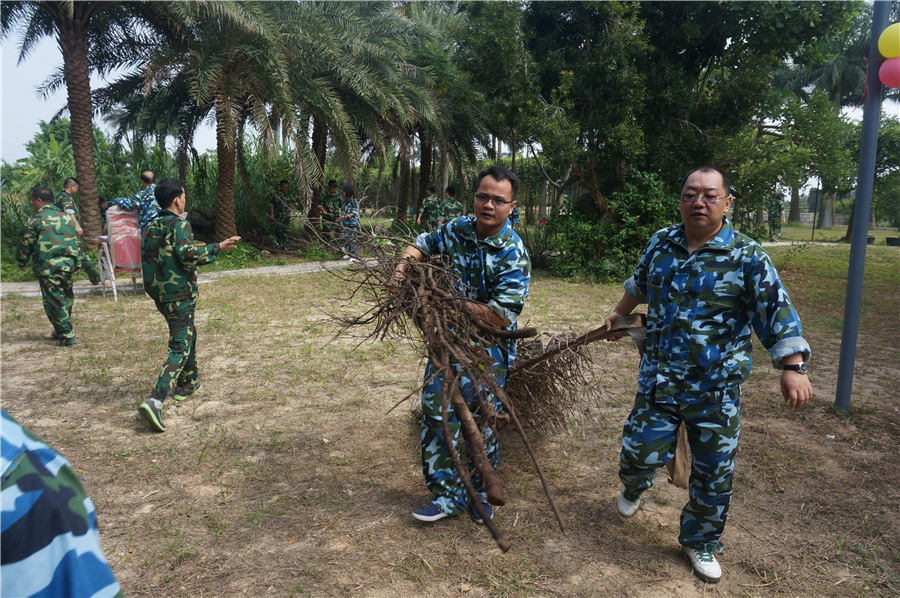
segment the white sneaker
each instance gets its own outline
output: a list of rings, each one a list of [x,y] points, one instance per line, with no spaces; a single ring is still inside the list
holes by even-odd
[[[618,497],[617,504],[617,508],[620,515],[627,518],[633,516],[639,508],[641,503],[641,499],[639,496],[634,502],[625,497],[625,490],[623,487]]]
[[[342,259],[345,260],[350,260],[351,258],[352,257],[348,255],[344,255]]]
[[[704,581],[710,583],[718,583],[722,574],[721,569],[712,551],[699,549],[695,549],[683,546],[683,551],[690,561],[695,576]]]

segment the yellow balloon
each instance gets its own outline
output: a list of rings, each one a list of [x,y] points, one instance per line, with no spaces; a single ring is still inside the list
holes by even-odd
[[[886,58],[890,58],[900,56],[900,23],[896,23],[887,27],[882,33],[879,38],[878,43],[879,52]]]

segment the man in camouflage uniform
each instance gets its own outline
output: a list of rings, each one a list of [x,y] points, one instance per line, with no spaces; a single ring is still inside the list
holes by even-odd
[[[107,201],[108,206],[115,205],[127,210],[135,211],[138,216],[140,228],[142,232],[153,222],[160,216],[161,212],[155,198],[154,193],[156,185],[154,184],[155,176],[153,172],[149,171],[145,171],[140,174],[140,181],[142,189],[129,198],[118,198]]]
[[[80,214],[79,205],[75,201],[73,196],[79,192],[80,184],[77,179],[73,177],[69,177],[64,182],[63,190],[58,193],[54,201],[54,205],[74,219],[75,227],[82,253],[80,260],[81,268],[88,276],[92,284],[99,284],[101,281],[100,275],[94,266],[93,262],[87,252],[83,250],[83,230],[79,222]]]
[[[445,224],[432,232],[419,234],[415,244],[405,249],[393,281],[401,279],[406,259],[420,259],[427,255],[443,254],[449,258],[460,285],[468,294],[471,308],[493,326],[514,329],[528,293],[530,274],[530,261],[523,243],[507,222],[519,188],[519,179],[503,166],[492,166],[481,171],[476,179],[475,218],[462,217]],[[441,394],[443,380],[439,377],[427,383],[422,395],[423,418],[421,440],[423,473],[427,487],[433,495],[431,504],[412,513],[419,521],[432,522],[470,510],[476,523],[483,523],[473,504],[469,504],[465,489],[453,463],[442,433]],[[493,373],[501,386],[505,387],[507,373],[516,355],[516,341],[503,338],[485,349],[496,362]],[[483,432],[486,453],[493,466],[497,466],[499,457],[497,432],[488,427]],[[479,421],[478,398],[468,378],[463,377],[459,384],[475,418]],[[460,423],[451,404],[448,414],[454,446],[459,453]],[[472,480],[482,497],[482,505],[490,518],[493,512],[485,497],[482,480],[476,474]],[[426,382],[432,377],[433,365],[429,361],[425,373]],[[500,401],[493,396],[492,402],[498,414],[503,410]]]
[[[333,234],[339,231],[341,227],[336,223],[342,214],[343,197],[337,192],[337,182],[334,180],[328,180],[328,190],[322,193],[319,204],[322,223],[322,229],[324,233]]]
[[[62,346],[72,346],[76,344],[75,335],[71,322],[71,314],[74,298],[72,287],[73,276],[84,257],[77,235],[73,218],[54,205],[52,193],[47,187],[36,187],[31,191],[30,200],[35,212],[20,232],[16,254],[17,266],[23,270],[28,261],[32,261],[34,275],[38,280],[42,294],[44,310],[54,329],[52,336]]]
[[[343,259],[353,259],[357,254],[357,242],[360,226],[360,214],[359,203],[355,195],[355,191],[353,185],[346,185],[344,188],[344,202],[342,206],[342,215],[338,220],[338,224],[343,227],[342,236],[342,248],[345,253]]]
[[[2,504],[2,531],[0,535],[0,595],[9,597],[44,596],[57,598],[122,597],[122,592],[107,562],[100,545],[94,505],[85,492],[68,461],[2,411],[2,444],[0,450],[0,497]]]
[[[421,226],[423,223],[427,229],[432,230],[439,226],[439,222],[442,218],[441,209],[441,202],[435,197],[436,187],[430,184],[427,188],[428,195],[422,200],[421,207],[417,219],[416,224]]]
[[[687,504],[682,511],[679,540],[696,576],[713,584],[721,578],[721,569],[714,555],[723,549],[720,540],[728,514],[739,431],[740,387],[751,371],[751,327],[768,350],[774,367],[782,369],[781,390],[791,409],[801,409],[813,394],[806,373],[810,347],[803,337],[799,318],[771,260],[755,241],[735,231],[726,215],[732,203],[729,178],[717,169],[706,167],[689,172],[682,181],[680,210],[683,223],[656,232],[645,249],[633,276],[625,284],[625,293],[605,322],[610,330],[619,317],[630,313],[639,303],[648,302],[646,349],[641,361],[638,394],[623,432],[619,474],[624,486],[618,498],[617,509],[623,517],[633,516],[640,506],[641,494],[653,485],[655,470],[673,457],[679,424],[685,423],[693,459]]]
[[[463,211],[463,205],[455,199],[455,188],[451,186],[448,186],[445,191],[445,198],[440,207],[441,217],[439,224],[440,225],[462,215]]]
[[[239,236],[230,237],[221,243],[196,247],[189,221],[180,217],[186,206],[186,197],[183,185],[175,179],[163,179],[155,189],[155,196],[162,213],[142,234],[142,269],[145,292],[155,301],[158,310],[166,319],[169,330],[169,354],[161,369],[158,379],[149,399],[139,406],[139,413],[151,429],[162,432],[166,429],[161,418],[162,403],[173,392],[175,401],[185,400],[199,388],[196,361],[196,332],[194,324],[194,313],[198,290],[196,268],[200,265],[213,262],[222,250],[233,249]]]

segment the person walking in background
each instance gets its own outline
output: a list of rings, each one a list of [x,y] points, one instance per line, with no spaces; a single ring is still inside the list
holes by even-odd
[[[327,191],[322,193],[319,204],[322,224],[322,231],[330,235],[334,234],[341,229],[337,223],[342,214],[342,210],[343,200],[337,189],[337,182],[329,179]]]
[[[169,352],[149,399],[143,402],[138,409],[140,415],[152,430],[162,432],[166,430],[161,415],[163,403],[172,392],[176,402],[185,400],[199,389],[198,372],[196,361],[196,335],[194,315],[198,295],[197,266],[215,261],[220,251],[233,249],[240,237],[233,236],[219,243],[199,247],[195,245],[190,223],[179,216],[186,210],[186,195],[182,183],[174,179],[163,179],[153,192],[162,211],[161,215],[149,225],[142,235],[142,272],[145,292],[155,301],[158,310],[166,320],[169,330]]]
[[[276,246],[280,249],[285,249],[287,241],[287,230],[290,223],[290,208],[295,204],[289,190],[289,181],[282,179],[279,184],[279,191],[271,193],[269,204],[269,215],[273,223],[273,235],[275,239]]]
[[[740,426],[741,384],[749,377],[753,329],[770,354],[772,366],[781,370],[781,393],[792,410],[803,408],[813,393],[807,374],[810,351],[797,314],[771,260],[758,243],[735,231],[727,215],[732,202],[731,184],[725,172],[705,166],[691,171],[682,180],[680,200],[681,223],[655,233],[643,253],[632,277],[625,282],[625,293],[604,322],[610,331],[619,317],[629,314],[641,303],[648,304],[647,333],[639,374],[639,390],[623,431],[619,476],[623,484],[616,506],[621,516],[630,518],[640,509],[642,493],[653,486],[656,471],[674,456],[678,426],[684,422],[692,455],[688,503],[682,508],[679,541],[697,577],[713,584],[721,578],[721,568],[714,554],[724,549],[720,540],[729,510]]]
[[[29,196],[34,213],[20,231],[16,253],[16,263],[23,271],[28,261],[32,260],[33,272],[39,283],[45,312],[53,328],[51,336],[60,346],[75,347],[76,339],[71,320],[71,314],[74,301],[73,286],[73,276],[85,258],[76,230],[76,222],[74,218],[55,205],[51,189],[44,187],[34,187]]]
[[[80,190],[80,184],[78,180],[72,176],[64,180],[63,190],[58,193],[54,200],[54,205],[73,218],[81,254],[80,261],[80,269],[86,273],[91,283],[95,285],[101,282],[100,274],[94,265],[92,260],[85,250],[83,240],[83,230],[79,221],[80,215],[79,204],[75,201],[74,196]]]
[[[441,213],[441,219],[438,226],[450,221],[463,214],[463,205],[455,199],[456,189],[452,186],[448,186],[445,191],[445,198],[441,205],[440,211]]]
[[[107,201],[107,206],[115,205],[127,210],[135,211],[138,216],[140,228],[142,232],[147,229],[150,224],[155,221],[160,214],[159,206],[155,199],[154,193],[155,189],[155,176],[153,172],[149,171],[144,171],[140,175],[141,190],[136,193],[130,198],[118,198]]]
[[[441,211],[441,202],[435,197],[436,187],[433,185],[428,185],[427,189],[428,195],[422,200],[421,207],[416,222],[417,225],[422,226],[424,221],[424,226],[429,230],[434,230],[439,224],[440,219],[442,218]]]
[[[357,247],[358,235],[360,228],[360,214],[359,203],[355,195],[354,187],[347,184],[344,188],[344,201],[342,207],[342,214],[337,222],[343,227],[342,236],[342,248],[345,253],[342,259],[349,260],[357,257]]]

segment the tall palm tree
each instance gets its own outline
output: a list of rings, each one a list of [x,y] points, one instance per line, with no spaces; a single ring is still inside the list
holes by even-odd
[[[127,58],[129,48],[134,47],[133,38],[135,20],[130,3],[64,0],[59,1],[7,2],[0,3],[0,21],[4,38],[21,29],[19,63],[23,62],[43,37],[55,37],[63,56],[62,74],[55,79],[64,83],[67,91],[67,104],[71,119],[71,136],[77,176],[80,182],[81,223],[88,243],[94,245],[93,239],[100,233],[100,218],[97,199],[98,195],[93,150],[93,110],[90,85],[90,75],[92,68],[102,74]],[[123,48],[123,55],[117,55],[115,48]]]

